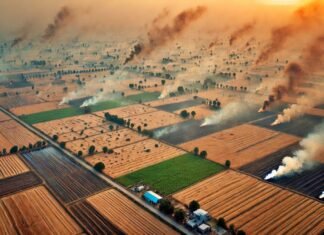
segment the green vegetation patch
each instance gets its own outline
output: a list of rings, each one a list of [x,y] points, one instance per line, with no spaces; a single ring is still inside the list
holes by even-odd
[[[127,187],[140,183],[145,184],[165,195],[172,194],[182,189],[200,181],[223,170],[225,168],[221,165],[201,158],[188,153],[152,166],[150,166],[124,176],[117,178],[117,181]]]
[[[50,121],[54,120],[59,119],[80,115],[91,112],[95,112],[105,110],[116,108],[130,104],[141,102],[145,102],[157,99],[161,93],[157,92],[144,92],[139,94],[133,95],[118,99],[100,102],[87,108],[72,107],[61,109],[52,110],[43,112],[26,115],[21,115],[20,118],[27,123],[31,125],[42,122]]]

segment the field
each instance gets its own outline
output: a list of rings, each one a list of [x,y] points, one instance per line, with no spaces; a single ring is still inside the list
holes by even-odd
[[[182,95],[184,96],[180,96],[168,98],[160,99],[148,102],[147,102],[144,104],[152,107],[155,107],[170,104],[180,102],[186,101],[192,99],[192,95]]]
[[[0,122],[6,121],[11,119],[9,116],[4,113],[0,111]]]
[[[46,122],[35,124],[34,126],[51,137],[54,135],[58,135],[59,138],[62,134],[74,132],[79,132],[86,129],[95,127],[99,126],[103,124],[103,119],[94,115],[90,114],[86,114],[78,116],[72,117]]]
[[[297,137],[279,133],[268,129],[262,128],[247,124],[244,124],[239,126],[221,131],[180,145],[180,146],[188,151],[192,151],[194,147],[199,147],[200,150],[206,150],[208,154],[207,159],[224,164],[226,160],[231,160],[231,167],[237,168],[251,162],[291,145],[295,144],[300,140]]]
[[[69,207],[72,213],[76,219],[78,219],[85,229],[88,234],[96,235],[101,234],[103,235],[108,234],[124,234],[122,231],[115,226],[98,212],[98,211],[94,209],[94,207],[90,205],[90,203],[84,200],[83,201],[77,202]]]
[[[55,120],[79,115],[84,114],[84,109],[77,107],[70,107],[68,108],[58,109],[35,113],[28,115],[21,115],[20,118],[27,123],[32,125],[37,123]],[[151,93],[144,93],[133,95],[120,99],[104,101],[91,106],[89,106],[91,112],[96,112],[115,108],[129,104],[139,102],[143,99],[143,102],[151,100],[157,98],[158,96],[156,92]]]
[[[42,150],[24,154],[24,156],[29,163],[33,166],[38,173],[46,182],[50,186],[57,196],[61,198],[65,203],[69,203],[75,200],[85,197],[102,190],[109,186],[90,172],[86,170],[70,160],[55,149],[51,147],[47,148]]]
[[[204,122],[201,120],[189,120],[175,125],[167,126],[169,127],[155,129],[154,132],[165,132],[165,130],[168,130],[166,134],[163,135],[159,138],[166,142],[170,143],[174,145],[178,145],[210,134],[240,125],[244,123],[248,122],[269,116],[274,114],[268,112],[258,113],[256,108],[256,111],[252,111],[244,117],[239,117],[224,121],[220,123],[206,126],[201,126]]]
[[[178,149],[167,145],[152,139],[149,139],[141,141],[119,148],[115,148],[113,154],[102,153],[91,156],[86,158],[86,161],[93,165],[94,165],[98,162],[103,162],[105,166],[104,172],[108,175],[114,178],[123,175],[133,172],[140,169],[160,162],[180,155],[184,153],[184,151]]]
[[[165,195],[169,195],[195,183],[207,177],[217,173],[223,170],[223,167],[220,165],[198,157],[190,154],[185,154],[180,156],[140,170],[130,174],[121,177],[116,180],[124,185],[128,187],[135,184],[142,183],[148,185],[154,189]]]
[[[173,230],[146,211],[131,201],[123,195],[114,189],[111,189],[95,195],[86,200],[100,213],[109,220],[113,224],[121,230],[127,234],[177,234]]]
[[[13,176],[24,173],[30,170],[29,169],[22,161],[21,161],[17,155],[8,155],[10,156],[6,156],[0,157],[0,180],[4,178],[10,177]]]
[[[34,144],[39,141],[41,141],[41,139],[37,136],[13,120],[9,120],[7,121],[1,122],[0,129],[0,147],[5,148],[7,149],[7,153],[12,146],[16,145],[19,147],[26,146],[26,147],[30,144]]]
[[[102,148],[105,147],[112,149],[133,143],[139,141],[143,140],[147,138],[146,136],[140,135],[136,132],[126,128],[116,130],[97,135],[91,136],[90,137],[69,142],[66,143],[66,148],[75,154],[77,154],[81,150],[85,157],[88,153],[88,150],[91,145],[94,145],[96,149],[96,152],[102,152]]]
[[[0,199],[0,234],[80,234],[82,230],[49,193],[44,187],[40,186],[6,197]]]
[[[157,128],[174,124],[181,122],[183,122],[183,119],[179,116],[175,114],[163,111],[155,111],[157,112],[145,113],[140,115],[129,117],[131,123],[135,124],[135,128],[139,126],[141,126],[142,130],[144,129],[151,130]]]
[[[319,124],[320,124],[323,119],[322,117],[309,115],[304,115],[306,116],[300,117],[289,122],[274,126],[271,126],[271,123],[277,118],[275,117],[270,117],[259,121],[253,122],[253,125],[255,125],[271,129],[272,130],[283,132],[288,134],[295,135],[301,137],[306,137],[308,133],[312,132],[315,126]]]
[[[192,113],[190,112],[195,111],[196,115],[195,114],[195,119],[202,119],[212,115],[215,114],[215,111],[211,109],[206,105],[202,104],[202,105],[193,106],[185,109],[187,112]],[[175,111],[176,114],[180,114],[183,109],[180,109]]]
[[[45,102],[36,104],[21,106],[10,109],[11,112],[18,116],[22,115],[26,115],[36,113],[43,112],[51,110],[56,110],[69,107],[66,105],[62,105],[60,106],[58,102]]]
[[[97,115],[103,118],[104,118],[104,114],[107,112],[112,115],[116,115],[121,118],[125,118],[134,116],[146,113],[154,112],[158,110],[156,109],[145,105],[139,104],[133,104],[135,105],[130,105],[125,107],[121,107],[113,109],[102,111],[95,113]]]
[[[6,178],[0,180],[0,197],[5,195],[14,193],[31,187],[41,184],[42,182],[36,174],[32,172],[27,172],[25,173],[19,174],[15,176]]]
[[[193,200],[199,201],[201,207],[207,211],[215,218],[223,217],[228,224],[233,224],[237,229],[242,229],[248,234],[297,234],[301,232],[304,234],[319,234],[323,227],[324,213],[324,209],[321,203],[266,183],[260,181],[249,176],[228,170],[199,183],[176,194],[172,197],[185,204],[189,204]]]
[[[324,181],[323,174],[324,176],[324,168],[323,159],[318,159],[322,161],[322,162],[315,163],[313,167],[292,175],[276,179],[272,179],[271,182],[282,186],[287,187],[313,197],[317,199],[321,193],[323,189]],[[256,161],[250,163],[240,168],[240,170],[264,179],[264,177],[274,169],[277,169],[285,156],[292,156],[292,152],[299,148],[297,144],[293,146],[282,150],[269,155]]]
[[[154,107],[158,109],[165,111],[172,112],[173,112],[177,110],[190,108],[190,107],[202,104],[203,100],[204,99],[196,98],[198,99],[184,100],[186,101],[172,103],[159,106]]]

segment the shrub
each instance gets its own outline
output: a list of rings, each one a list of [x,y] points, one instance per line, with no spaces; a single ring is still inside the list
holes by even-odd
[[[16,146],[13,146],[10,150],[10,152],[11,154],[19,152],[18,151],[18,146],[14,145]]]
[[[195,200],[194,200],[190,202],[189,205],[189,210],[190,212],[194,212],[196,210],[200,208],[200,206],[199,202],[198,202]]]
[[[95,151],[95,146],[93,145],[91,145],[88,150],[89,155],[92,155]]]
[[[163,199],[160,201],[159,210],[163,213],[169,215],[173,214],[174,208],[170,201],[167,199]]]
[[[55,141],[59,140],[58,139],[58,136],[57,135],[53,135],[52,139]]]
[[[201,151],[200,154],[201,159],[202,158],[206,158],[207,156],[207,151],[203,150],[205,151]]]
[[[230,160],[226,160],[225,162],[225,166],[228,168],[230,168],[231,163]]]
[[[183,222],[185,218],[185,214],[184,210],[180,209],[177,209],[174,214],[174,218],[177,222],[181,223]]]
[[[104,163],[100,162],[99,162],[94,165],[94,169],[99,172],[102,172],[105,168],[105,167]]]

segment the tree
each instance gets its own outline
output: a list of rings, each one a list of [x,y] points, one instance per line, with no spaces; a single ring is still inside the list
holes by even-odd
[[[14,145],[16,146],[13,146],[10,150],[10,152],[11,154],[19,152],[18,151],[18,146]]]
[[[218,219],[217,222],[217,226],[221,227],[225,229],[227,229],[227,226],[224,217],[223,219],[222,217]]]
[[[193,151],[193,152],[197,157],[199,154],[199,148],[197,147],[195,147]]]
[[[191,213],[195,211],[200,208],[200,206],[199,202],[198,202],[195,200],[194,200],[190,202],[189,205],[189,210]]]
[[[200,152],[200,157],[202,158],[206,158],[207,156],[207,151],[204,150]]]
[[[55,141],[59,140],[58,139],[58,136],[57,135],[53,135],[52,139]]]
[[[92,155],[95,151],[95,146],[93,145],[91,145],[88,150],[89,155]]]
[[[242,230],[238,230],[237,233],[237,235],[246,235],[246,233]]]
[[[188,110],[182,110],[180,114],[181,117],[184,118],[188,118],[190,114],[186,111]]]
[[[228,168],[230,168],[231,163],[230,160],[226,160],[225,162],[225,166]]]
[[[168,199],[161,199],[159,207],[159,209],[161,212],[166,214],[169,215],[173,214],[174,210],[174,207]]]
[[[104,153],[107,153],[108,151],[108,147],[104,146],[102,149]]]
[[[138,132],[141,132],[141,126],[138,126],[137,128]]]
[[[193,119],[196,115],[196,112],[194,111],[193,112],[192,110],[191,115]]]
[[[59,144],[61,148],[65,148],[66,143],[64,142],[62,142]]]
[[[101,162],[99,162],[94,165],[94,169],[99,172],[102,172],[105,168],[105,164]]]
[[[174,218],[178,223],[182,223],[184,221],[185,217],[185,211],[182,209],[177,209],[176,211],[175,209]]]
[[[86,106],[83,108],[83,112],[86,114],[92,113],[91,112],[91,107],[90,106]]]
[[[184,92],[184,88],[181,86],[180,85],[177,89],[180,94],[183,94]]]
[[[113,131],[114,127],[113,125],[109,125],[109,130],[112,131]]]
[[[82,151],[78,151],[77,156],[80,157],[84,154],[83,153]]]
[[[165,82],[165,80],[161,80],[161,84],[164,85],[165,85],[166,80]]]

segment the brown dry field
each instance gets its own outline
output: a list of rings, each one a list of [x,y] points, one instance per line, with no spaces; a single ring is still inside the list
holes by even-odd
[[[72,117],[45,122],[35,124],[34,126],[49,136],[57,135],[59,136],[66,133],[75,132],[79,132],[85,129],[85,128],[89,129],[95,127],[101,126],[104,122],[105,121],[101,118],[95,115],[89,114],[84,114],[86,115],[81,115]]]
[[[129,117],[131,123],[133,123],[136,125],[133,127],[138,128],[136,127],[141,126],[142,130],[146,129],[149,130],[157,128],[174,124],[185,121],[180,116],[175,114],[164,111],[157,111],[155,112],[147,113],[131,117]]]
[[[136,132],[126,128],[122,128],[114,131],[108,132],[90,137],[69,142],[66,143],[66,148],[72,152],[76,154],[81,150],[85,156],[88,152],[88,150],[91,145],[95,145],[97,152],[102,152],[102,148],[105,147],[112,149],[126,145],[139,141],[146,139],[148,137],[140,135]]]
[[[16,194],[2,198],[0,202],[0,234],[73,234],[79,234],[83,231],[75,222],[64,210],[43,186],[39,187],[33,188]]]
[[[15,96],[17,95],[11,95],[13,96],[4,97],[0,97],[0,105],[4,107],[9,109],[15,107],[27,105],[39,103],[44,102],[43,100],[38,97],[34,95],[21,95]]]
[[[20,115],[26,115],[41,112],[52,110],[60,109],[70,107],[67,105],[59,105],[59,102],[43,102],[43,103],[28,105],[17,107],[10,109],[10,111],[19,116]]]
[[[224,164],[226,160],[231,160],[231,167],[237,168],[275,152],[288,146],[298,143],[299,138],[291,135],[281,133],[267,129],[247,124],[244,124],[239,126],[214,133],[210,135],[181,144],[180,146],[188,151],[192,151],[194,147],[198,146],[200,150],[206,150],[208,154],[207,159]]]
[[[19,159],[20,158],[16,155],[7,155],[9,156],[4,156],[0,157],[0,179],[1,179],[13,176],[24,173],[29,171],[29,168],[25,165],[23,161]]]
[[[43,139],[41,139],[37,136],[13,120],[10,120],[8,121],[1,122],[0,129],[0,145],[1,147],[6,145],[8,143],[3,143],[1,139],[5,138],[7,142],[11,143],[11,147],[15,145],[19,147],[25,146],[27,147],[30,143],[34,145],[37,141],[41,141]],[[9,151],[8,147],[6,151]]]
[[[170,104],[180,102],[186,101],[192,99],[192,97],[195,95],[190,94],[192,95],[186,95],[174,97],[161,99],[156,100],[144,103],[146,105],[150,105],[148,106],[155,107]]]
[[[128,234],[177,234],[176,232],[139,206],[134,203],[122,194],[117,191],[113,189],[108,190],[88,198],[87,197],[87,201],[98,211],[112,223],[121,230]]]
[[[291,192],[261,181],[249,176],[231,170],[227,170],[173,195],[175,199],[187,205],[193,200],[197,200],[200,204],[202,208],[209,212],[210,215],[215,218],[223,217],[228,224],[234,224],[235,228],[242,229],[248,234],[299,234],[302,230],[302,234],[319,234],[323,228],[324,214],[324,206],[319,202]]]
[[[137,143],[114,149],[114,153],[110,154],[101,153],[86,158],[86,161],[93,165],[99,162],[103,162],[105,165],[104,173],[114,178],[130,173],[148,166],[153,165],[166,160],[176,157],[185,153],[185,152],[176,148],[167,145],[152,139],[148,139]],[[157,145],[158,147],[154,146]]]
[[[194,107],[185,108],[190,114],[193,111],[197,112],[196,113],[195,119],[202,119],[212,115],[216,113],[216,112],[212,110],[206,105],[202,104],[203,105],[192,106]],[[184,109],[180,109],[174,112],[179,115],[180,115],[181,111],[184,110]]]
[[[315,108],[311,108],[311,109],[306,112],[306,113],[311,115],[323,117],[324,119],[324,109]]]
[[[4,113],[0,111],[0,122],[10,120],[11,118],[7,115]]]
[[[157,109],[147,106],[140,104],[135,104],[129,106],[116,108],[114,109],[107,110],[94,113],[95,114],[103,118],[104,118],[104,114],[107,112],[112,115],[116,115],[121,118],[125,118],[134,116],[142,114],[147,113],[158,111]]]

